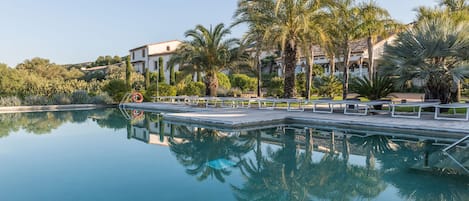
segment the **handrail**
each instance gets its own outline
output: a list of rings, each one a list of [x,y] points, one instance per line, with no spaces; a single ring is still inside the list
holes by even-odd
[[[460,143],[466,140],[467,139],[469,139],[469,135],[466,136],[461,139],[450,145],[444,149],[443,150],[444,152],[448,152],[447,151],[455,146]]]

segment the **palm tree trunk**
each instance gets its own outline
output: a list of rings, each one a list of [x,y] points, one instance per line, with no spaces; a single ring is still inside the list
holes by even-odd
[[[296,47],[291,45],[290,41],[287,41],[285,47],[285,53],[284,62],[285,66],[284,85],[284,97],[287,98],[291,98],[296,96],[295,83],[295,78],[296,58]]]
[[[312,73],[312,71],[314,63],[314,52],[313,45],[310,45],[309,47],[310,55],[311,56],[307,57],[307,71],[306,88],[306,96],[307,100],[310,100],[311,92]]]
[[[262,85],[262,67],[260,63],[260,52],[257,48],[255,57],[257,72],[258,70],[257,89],[257,97],[262,97],[262,93],[261,89]]]
[[[371,83],[375,74],[374,63],[374,58],[373,45],[374,47],[373,41],[371,36],[370,35],[367,39],[368,51],[368,55],[369,65],[368,70],[369,68],[369,79]]]
[[[347,43],[344,54],[343,53],[344,59],[343,63],[344,67],[344,72],[343,91],[343,95],[342,97],[344,101],[347,97],[348,92],[349,74],[349,61],[351,53],[350,47],[349,47]]]
[[[218,79],[216,73],[217,72],[208,72],[205,77],[206,85],[206,94],[212,97],[216,97],[217,95],[218,83]]]

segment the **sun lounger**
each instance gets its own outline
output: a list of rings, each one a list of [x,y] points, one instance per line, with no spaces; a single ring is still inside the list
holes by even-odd
[[[404,103],[390,104],[391,110],[391,116],[394,117],[413,118],[420,118],[421,116],[422,107],[423,108],[427,108],[434,107],[440,103],[437,102],[408,102]],[[418,113],[415,115],[411,115],[413,114],[407,115],[397,114],[396,112],[396,108],[413,108],[414,112],[412,113]],[[415,108],[417,108],[417,111],[415,111]]]
[[[355,115],[367,115],[369,111],[371,111],[372,110],[374,106],[383,105],[389,105],[392,103],[389,101],[370,101],[366,102],[356,101],[346,101],[345,100],[344,105],[345,103],[344,114]],[[350,112],[351,108],[354,111],[358,111],[356,112]],[[360,110],[363,110],[363,112],[360,112]]]
[[[469,104],[457,103],[452,103],[450,104],[440,104],[435,106],[435,110],[434,119],[453,120],[461,120],[465,121],[469,120]],[[440,114],[441,108],[452,109],[454,110],[452,117],[446,116],[441,116]],[[455,115],[455,110],[460,108],[467,109],[463,118],[460,118]]]
[[[333,113],[334,107],[338,105],[340,108],[341,109],[344,104],[352,101],[343,101],[325,100],[313,100],[311,102],[313,106],[312,111],[316,113]],[[318,110],[318,106],[321,105],[327,105],[328,107],[328,109],[326,110]]]
[[[259,98],[261,99],[257,99],[259,109],[263,109],[272,110],[276,108],[279,103],[286,103],[287,105],[286,109],[288,110],[286,111],[304,111],[304,105],[305,101],[301,99],[275,99],[263,98]],[[297,104],[298,106],[299,107],[294,107],[293,104]]]

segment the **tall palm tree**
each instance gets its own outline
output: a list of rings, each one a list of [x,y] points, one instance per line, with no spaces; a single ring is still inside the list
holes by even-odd
[[[329,34],[335,39],[333,43],[335,47],[335,50],[342,60],[342,66],[344,70],[343,77],[343,99],[346,99],[348,93],[349,71],[349,62],[351,55],[351,47],[350,43],[355,40],[362,36],[362,34],[359,26],[361,21],[360,11],[359,7],[355,5],[355,0],[335,0],[333,4],[328,8],[329,12],[328,29]]]
[[[424,82],[425,98],[430,99],[438,99],[443,103],[449,103],[451,100],[451,96],[456,90],[457,82],[469,76],[469,65],[468,61],[469,55],[467,48],[469,44],[469,23],[460,23],[458,25],[448,18],[423,20],[413,28],[399,34],[394,45],[387,47],[383,58],[387,63],[383,70],[394,75],[399,75],[398,80],[398,85],[402,86],[414,79],[418,79]]]
[[[243,44],[254,49],[254,54],[252,63],[256,71],[258,79],[257,82],[257,96],[260,97],[262,96],[261,86],[262,88],[262,71],[260,61],[261,51],[263,51],[266,43],[264,36],[267,29],[272,19],[274,9],[273,5],[270,0],[261,0],[257,1],[247,0],[240,0],[238,3],[238,7],[234,15],[235,20],[231,26],[235,26],[243,23],[248,25],[248,29],[247,33],[243,37]]]
[[[359,29],[361,29],[361,32],[364,33],[367,38],[368,55],[369,65],[369,75],[370,81],[375,76],[374,51],[374,44],[380,36],[384,37],[395,31],[399,26],[399,24],[393,20],[387,10],[378,6],[375,1],[371,1],[364,3],[359,4],[360,14],[362,22],[359,25]]]
[[[312,15],[314,15],[319,5],[319,1],[309,0],[264,0],[256,12],[268,14],[261,15],[271,24],[267,24],[263,41],[269,41],[268,45],[272,48],[281,47],[283,62],[285,70],[284,81],[285,81],[284,92],[285,97],[296,97],[295,82],[295,71],[297,60],[299,45],[304,42],[301,36],[307,27]]]
[[[217,72],[229,68],[231,63],[236,60],[237,52],[239,50],[234,47],[238,44],[238,39],[224,39],[231,33],[229,28],[225,28],[224,24],[220,23],[213,28],[211,26],[208,29],[201,25],[197,25],[195,29],[186,31],[185,36],[191,38],[191,40],[183,42],[178,49],[176,56],[179,60],[181,67],[190,66],[195,67],[200,71],[205,73],[204,81],[206,85],[206,94],[213,96],[217,96],[218,83]]]

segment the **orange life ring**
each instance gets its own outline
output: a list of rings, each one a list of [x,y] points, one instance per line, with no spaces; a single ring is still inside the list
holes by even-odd
[[[132,117],[134,118],[138,118],[142,116],[143,116],[144,112],[143,110],[133,110],[132,113]]]
[[[131,97],[132,101],[138,103],[144,102],[143,101],[144,98],[142,94],[138,92],[134,92]]]

